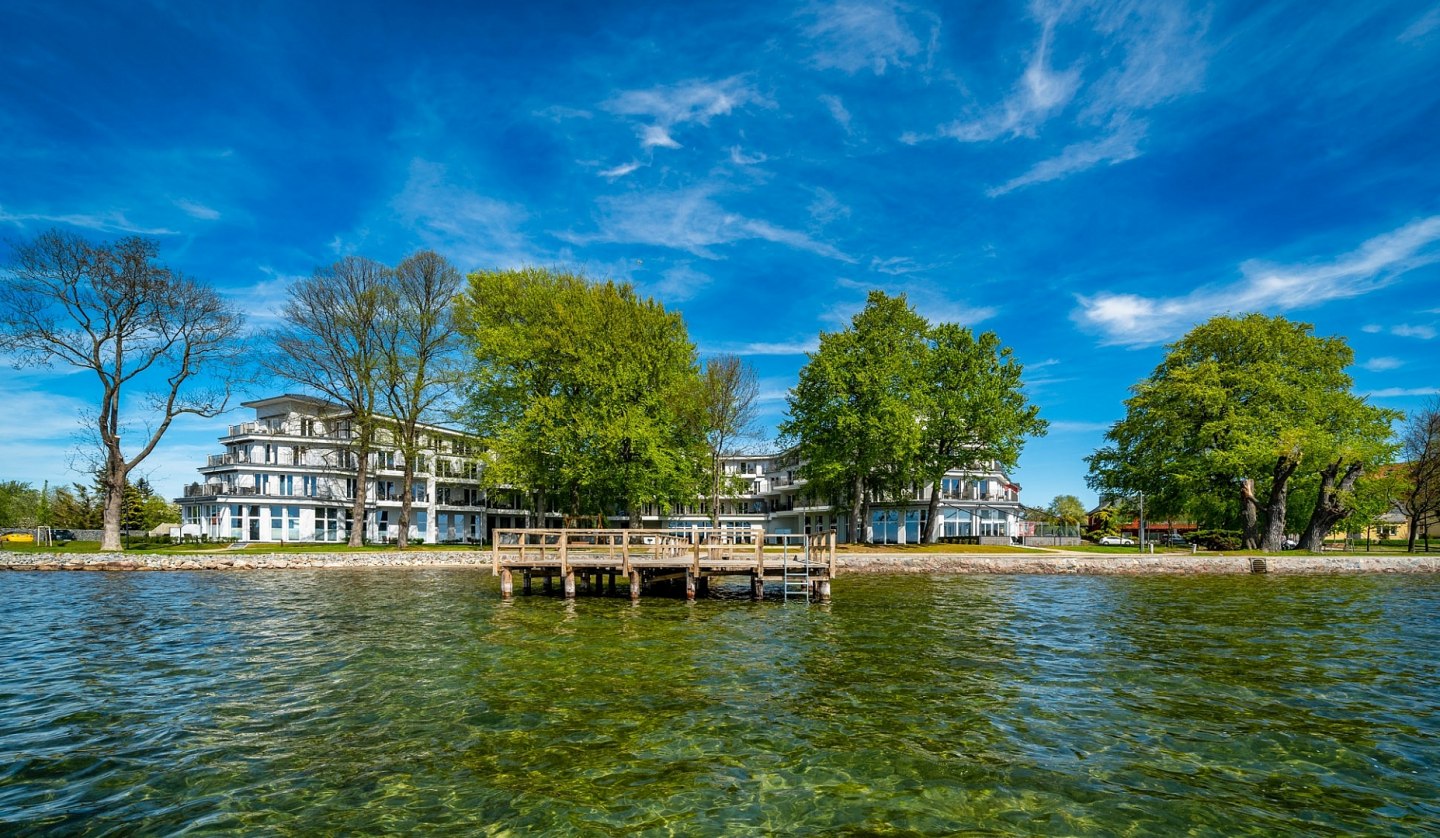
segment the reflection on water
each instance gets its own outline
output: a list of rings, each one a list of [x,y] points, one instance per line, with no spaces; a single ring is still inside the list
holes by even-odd
[[[1439,743],[1440,582],[1426,577],[841,577],[828,607],[745,602],[745,588],[721,589],[721,601],[526,598],[501,603],[490,576],[472,571],[397,570],[342,572],[0,575],[0,832],[368,832],[735,833],[1171,833],[1187,828],[1226,834],[1423,832],[1440,828]]]

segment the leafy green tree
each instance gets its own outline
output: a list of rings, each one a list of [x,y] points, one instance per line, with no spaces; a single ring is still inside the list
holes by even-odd
[[[1388,457],[1385,439],[1393,413],[1369,405],[1351,393],[1352,379],[1344,372],[1354,355],[1342,338],[1314,336],[1310,325],[1257,314],[1221,316],[1199,325],[1174,345],[1150,377],[1133,386],[1126,416],[1107,432],[1107,444],[1090,456],[1089,485],[1103,492],[1144,493],[1153,517],[1179,516],[1191,508],[1217,505],[1221,495],[1238,499],[1245,547],[1279,550],[1286,530],[1289,491],[1295,476],[1313,474],[1329,490],[1320,492],[1312,516],[1316,529],[1343,516],[1343,495],[1363,471]],[[1262,496],[1265,526],[1261,530]]]
[[[26,482],[12,481],[0,481],[0,528],[35,527],[41,495]]]
[[[1410,416],[1401,434],[1402,481],[1397,488],[1397,504],[1407,517],[1409,525],[1407,551],[1414,552],[1417,537],[1440,518],[1440,398],[1431,401]]]
[[[852,542],[869,542],[869,504],[872,499],[888,499],[907,489],[921,474],[919,454],[923,443],[923,388],[929,324],[913,310],[903,294],[894,297],[872,290],[863,309],[843,331],[821,334],[819,349],[810,356],[788,398],[788,416],[779,429],[783,438],[797,444],[802,462],[800,471],[815,495],[830,498],[848,510]]]
[[[983,470],[991,463],[1006,469],[1015,467],[1027,436],[1043,436],[1049,424],[1038,416],[1038,407],[1029,404],[1021,388],[1022,367],[992,331],[976,336],[967,328],[944,322],[929,329],[922,357],[922,378],[916,397],[920,407],[922,429],[919,453],[920,476],[931,485],[926,541],[933,541],[941,523],[939,514],[941,478],[952,469]]]
[[[632,528],[640,523],[639,506],[645,502],[668,506],[692,499],[703,492],[706,459],[699,369],[683,320],[652,299],[640,299],[629,284],[591,282],[582,276],[539,269],[473,272],[456,312],[474,361],[467,384],[470,422],[491,447],[492,461],[485,470],[489,485],[520,488],[532,497],[537,517],[545,514],[548,498],[574,515],[608,515],[623,509]]]
[[[1055,497],[1048,506],[1046,511],[1056,523],[1074,526],[1083,523],[1086,519],[1086,510],[1083,504],[1077,496],[1066,494],[1062,494]]]
[[[73,483],[71,489],[56,488],[53,504],[52,518],[54,527],[70,529],[98,529],[101,525],[102,505],[98,497],[85,484]]]

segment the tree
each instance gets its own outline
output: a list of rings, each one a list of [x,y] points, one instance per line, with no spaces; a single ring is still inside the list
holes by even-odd
[[[1086,510],[1082,502],[1075,495],[1063,494],[1055,497],[1048,506],[1046,511],[1056,523],[1073,526],[1077,526],[1086,520]]]
[[[101,526],[103,501],[97,499],[86,484],[73,483],[72,490],[58,487],[55,492],[52,515],[53,526],[68,529],[96,529]]]
[[[0,528],[33,527],[37,522],[40,495],[26,482],[12,481],[0,481]]]
[[[383,357],[384,401],[389,417],[393,420],[397,446],[403,461],[402,495],[397,544],[402,549],[408,546],[416,471],[422,451],[422,426],[454,389],[456,378],[454,355],[458,346],[452,307],[462,284],[461,274],[443,257],[431,251],[421,251],[403,260],[393,272],[393,293],[387,296],[388,307],[382,318],[384,337],[379,346]]]
[[[1313,336],[1311,325],[1255,313],[1238,317],[1220,316],[1198,326],[1168,349],[1166,357],[1150,376],[1133,387],[1126,416],[1106,433],[1107,444],[1090,456],[1089,484],[1100,491],[1127,494],[1143,492],[1152,515],[1168,517],[1219,506],[1224,495],[1238,501],[1246,548],[1279,550],[1285,533],[1291,480],[1297,475],[1314,475],[1323,483],[1331,464],[1330,492],[1317,494],[1316,526],[1332,521],[1352,466],[1360,462],[1354,478],[1385,456],[1385,444],[1378,437],[1394,414],[1368,405],[1351,393],[1352,379],[1344,372],[1354,355],[1342,338]]]
[[[385,373],[380,326],[390,295],[390,268],[364,257],[349,256],[325,268],[317,268],[312,276],[294,283],[281,315],[282,324],[269,335],[272,349],[265,362],[274,375],[315,391],[346,409],[350,428],[339,435],[348,452],[356,489],[352,499],[349,547],[362,545],[371,455],[375,449],[378,407]]]
[[[702,407],[705,424],[705,434],[710,456],[710,515],[712,528],[719,527],[719,508],[723,485],[723,458],[733,453],[735,442],[752,436],[756,414],[758,389],[757,376],[753,367],[735,355],[721,355],[709,359],[705,365],[701,381]]]
[[[869,500],[895,497],[918,477],[918,454],[922,444],[922,401],[920,393],[925,373],[926,338],[930,325],[911,308],[903,294],[894,297],[872,290],[864,307],[841,332],[821,333],[819,349],[810,355],[787,399],[789,415],[780,427],[781,437],[797,445],[802,464],[800,472],[814,492],[848,508],[852,542],[869,542]]]
[[[1402,470],[1404,481],[1398,495],[1398,505],[1409,520],[1407,550],[1414,553],[1417,536],[1440,519],[1440,399],[1434,399],[1410,416],[1402,432],[1400,455],[1403,462]]]
[[[991,462],[1007,469],[1015,466],[1027,437],[1044,435],[1049,424],[1038,417],[1038,407],[1029,404],[1022,390],[1022,365],[1013,359],[1010,348],[1002,346],[994,332],[985,332],[976,338],[969,329],[943,322],[930,330],[923,358],[923,385],[919,391],[923,429],[919,455],[921,476],[931,485],[925,541],[933,541],[941,523],[939,512],[941,479],[952,469],[980,470]]]
[[[236,361],[242,317],[211,288],[157,263],[158,245],[138,236],[96,246],[73,234],[53,230],[17,246],[8,281],[0,286],[0,348],[22,366],[71,366],[94,374],[96,413],[91,417],[103,494],[103,550],[119,550],[123,492],[128,475],[154,450],[176,417],[187,414],[213,418],[228,406],[228,373]],[[124,441],[138,435],[139,444],[129,448]],[[146,427],[136,430],[142,416]]]
[[[487,484],[522,489],[532,500],[537,517],[542,519],[550,502],[576,516],[603,516],[623,511],[630,526],[639,526],[641,503],[677,504],[698,496],[703,490],[705,451],[698,365],[682,319],[652,299],[640,299],[629,284],[591,282],[582,276],[539,269],[473,272],[457,314],[473,360],[467,397],[470,422],[491,448]]]

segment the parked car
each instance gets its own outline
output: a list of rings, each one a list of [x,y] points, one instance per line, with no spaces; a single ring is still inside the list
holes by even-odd
[[[11,544],[33,544],[35,540],[34,535],[29,532],[8,532],[0,535],[0,543]]]
[[[1285,537],[1282,541],[1281,545],[1283,550],[1290,550],[1295,549],[1299,546],[1299,542],[1295,539],[1290,537]]]
[[[66,529],[55,529],[51,531],[51,541],[55,544],[59,544],[71,542],[76,540],[73,531]]]
[[[1133,546],[1135,542],[1131,538],[1120,536],[1103,536],[1098,540],[1098,544],[1105,546]]]
[[[1172,546],[1185,547],[1190,545],[1189,541],[1183,536],[1178,533],[1166,533],[1155,538],[1155,543],[1164,546]]]

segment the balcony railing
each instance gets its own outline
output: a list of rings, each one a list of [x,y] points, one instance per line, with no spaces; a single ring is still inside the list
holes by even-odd
[[[322,488],[318,488],[308,493],[304,492],[285,494],[275,489],[259,489],[249,486],[231,486],[215,483],[192,483],[183,488],[183,498],[220,496],[261,497],[296,500],[308,499],[334,501],[350,501],[354,499],[343,492]]]

